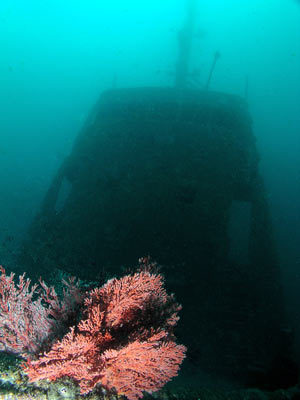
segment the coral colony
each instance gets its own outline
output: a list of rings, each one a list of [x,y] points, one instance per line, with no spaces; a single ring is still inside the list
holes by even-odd
[[[63,377],[69,377],[79,384],[81,395],[100,387],[119,395],[125,395],[130,400],[136,400],[142,397],[144,392],[151,393],[160,389],[172,378],[177,375],[179,367],[185,357],[186,347],[176,344],[173,330],[179,318],[178,313],[181,308],[172,295],[166,293],[162,275],[154,272],[156,265],[148,257],[140,259],[140,268],[136,273],[117,279],[111,279],[103,286],[84,293],[74,279],[64,283],[65,289],[60,300],[53,287],[49,287],[40,279],[40,286],[30,284],[30,280],[23,275],[19,277],[19,282],[15,284],[13,272],[8,277],[1,266],[0,289],[0,349],[18,354],[25,359],[22,367],[31,382],[47,379],[53,381]],[[81,319],[77,324],[74,320],[79,313]]]

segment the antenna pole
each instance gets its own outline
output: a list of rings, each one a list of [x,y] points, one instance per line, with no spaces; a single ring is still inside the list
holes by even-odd
[[[214,58],[210,69],[208,78],[205,86],[205,90],[209,90],[210,83],[215,67],[217,62],[220,57],[220,54],[217,50],[214,55]]]

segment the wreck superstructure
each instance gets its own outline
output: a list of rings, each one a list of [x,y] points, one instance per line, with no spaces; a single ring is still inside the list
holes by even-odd
[[[149,255],[163,265],[168,285],[183,305],[181,339],[189,346],[191,355],[205,368],[235,373],[246,368],[257,359],[267,362],[275,355],[278,337],[285,323],[276,252],[263,183],[258,169],[259,159],[246,102],[241,97],[217,92],[171,88],[135,88],[105,91],[101,96],[77,138],[71,153],[64,161],[56,174],[25,242],[20,261],[31,276],[47,275],[57,267],[83,279],[96,280],[103,267],[111,274],[119,274],[122,268],[135,266],[139,257]]]

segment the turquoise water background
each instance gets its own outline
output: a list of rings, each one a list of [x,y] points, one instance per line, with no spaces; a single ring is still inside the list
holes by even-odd
[[[18,243],[38,209],[41,200],[57,168],[68,153],[89,111],[103,90],[114,87],[155,86],[173,86],[177,53],[177,33],[186,17],[184,0],[121,1],[81,0],[1,0],[0,7],[0,243],[10,236]],[[245,81],[248,81],[248,101],[261,158],[261,170],[265,180],[282,266],[282,277],[288,298],[289,312],[296,325],[300,326],[300,245],[300,9],[300,3],[294,0],[199,0],[196,27],[190,69],[195,72],[196,82],[192,83],[201,89],[205,84],[215,51],[219,51],[221,55],[211,82],[211,89],[245,96]]]

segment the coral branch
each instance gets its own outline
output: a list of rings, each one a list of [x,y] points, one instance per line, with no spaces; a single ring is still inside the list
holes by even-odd
[[[25,279],[25,274],[21,275],[16,285],[13,272],[8,277],[4,268],[0,265],[0,350],[4,350],[10,352],[18,354],[30,359],[35,358],[42,348],[46,341],[51,341],[53,337],[61,328],[75,311],[79,293],[78,283],[71,279],[69,283],[66,283],[68,289],[64,291],[63,299],[60,301],[53,287],[49,287],[40,279],[41,290],[37,290],[38,285],[31,285],[30,279]]]

